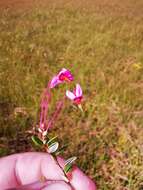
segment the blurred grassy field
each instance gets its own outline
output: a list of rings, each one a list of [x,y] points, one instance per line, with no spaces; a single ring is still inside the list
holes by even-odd
[[[67,158],[75,154],[78,158],[77,164],[95,180],[100,190],[143,190],[143,13],[143,0],[129,0],[125,1],[113,0],[99,2],[99,0],[77,1],[56,0],[46,2],[46,0],[38,3],[30,1],[30,5],[24,1],[17,3],[18,1],[1,2],[0,13],[0,154],[1,156],[13,153],[32,150],[29,137],[26,131],[38,123],[40,94],[53,74],[63,67],[70,69],[75,76],[75,80],[81,83],[84,93],[84,101],[83,106],[85,111],[83,115],[72,108],[68,100],[66,103],[66,108],[62,113],[53,130],[51,135],[58,134],[60,143],[69,145],[63,155]],[[60,96],[60,90],[57,90],[56,96]],[[53,94],[54,101],[56,98]]]

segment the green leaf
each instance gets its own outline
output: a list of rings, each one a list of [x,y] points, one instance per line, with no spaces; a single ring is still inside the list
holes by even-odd
[[[65,161],[65,165],[72,164],[74,162],[76,162],[74,161],[78,158],[74,156],[75,157],[72,157]]]
[[[55,142],[49,146],[48,149],[48,153],[52,153],[56,152],[59,146],[59,143],[57,142]]]
[[[36,136],[32,136],[32,138],[31,136],[32,140],[36,145],[41,147],[43,144],[43,142]]]
[[[67,160],[65,162],[64,172],[67,173],[71,171],[72,170],[72,166],[73,162],[76,162],[74,161],[78,158],[76,157],[72,157]]]
[[[72,164],[67,164],[66,166],[65,164],[64,171],[66,173],[67,173],[71,171],[72,169]]]
[[[49,146],[54,143],[57,138],[57,136],[56,136],[52,138],[47,142],[47,145]]]

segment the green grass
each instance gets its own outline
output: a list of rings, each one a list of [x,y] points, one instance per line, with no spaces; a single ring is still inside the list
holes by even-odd
[[[12,152],[7,142],[11,139],[15,139],[18,132],[22,132],[23,137],[26,130],[30,129],[38,120],[39,104],[41,92],[49,80],[55,73],[63,67],[70,69],[74,75],[77,82],[80,82],[84,92],[84,114],[79,113],[70,106],[68,100],[66,103],[66,108],[54,127],[52,134],[59,134],[59,138],[62,144],[68,144],[68,147],[64,153],[65,158],[75,154],[78,158],[78,165],[88,174],[94,179],[101,190],[134,190],[141,189],[143,185],[143,110],[143,56],[142,52],[143,46],[143,29],[141,12],[142,4],[134,4],[133,2],[121,6],[117,12],[105,6],[101,7],[95,4],[95,9],[91,11],[89,7],[85,9],[73,6],[53,7],[55,8],[43,7],[34,7],[30,10],[19,10],[3,9],[0,13],[0,127],[1,144],[0,151],[0,156],[19,151],[16,149]],[[22,108],[22,114],[16,114],[14,110],[18,107]],[[61,95],[58,89],[54,99]]]

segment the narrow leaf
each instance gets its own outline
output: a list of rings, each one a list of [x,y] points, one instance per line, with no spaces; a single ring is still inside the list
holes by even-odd
[[[56,136],[52,138],[47,142],[47,146],[48,144],[49,146],[54,143],[57,138],[57,136]]]
[[[36,145],[41,147],[43,144],[43,142],[36,136],[32,136],[32,138],[31,136],[32,140]]]
[[[67,173],[71,171],[72,169],[72,164],[67,164],[66,166],[65,164],[64,171],[66,173]]]
[[[48,147],[48,153],[52,153],[56,152],[59,146],[59,144],[60,143],[56,142],[52,144]]]
[[[76,157],[72,157],[67,160],[65,162],[64,172],[67,173],[71,171],[72,170],[72,166],[73,162],[78,158]]]
[[[76,157],[73,157],[69,158],[69,159],[65,161],[65,166],[69,164],[71,164],[78,158]]]

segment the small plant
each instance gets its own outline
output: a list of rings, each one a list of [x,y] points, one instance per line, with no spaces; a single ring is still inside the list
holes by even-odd
[[[56,157],[59,153],[59,143],[57,140],[57,136],[52,138],[49,138],[49,131],[53,126],[55,122],[59,115],[59,114],[63,107],[64,101],[60,99],[57,103],[55,110],[51,118],[47,120],[48,107],[50,103],[51,99],[51,92],[56,86],[61,84],[65,82],[71,82],[74,80],[73,76],[70,71],[64,68],[57,74],[57,75],[53,77],[51,81],[49,82],[47,87],[44,91],[42,97],[40,107],[40,121],[38,126],[35,131],[35,133],[32,137],[33,142],[43,150],[47,152],[52,155],[58,165],[60,166],[58,162]],[[82,109],[81,102],[83,98],[81,86],[78,84],[76,84],[76,88],[72,92],[68,90],[66,92],[64,98],[69,98],[73,103],[76,106],[82,111],[84,111]],[[65,161],[64,169],[60,168],[62,169],[64,174],[63,178],[68,182],[69,182],[69,175],[72,170],[73,166],[73,164],[77,158],[74,156]]]

